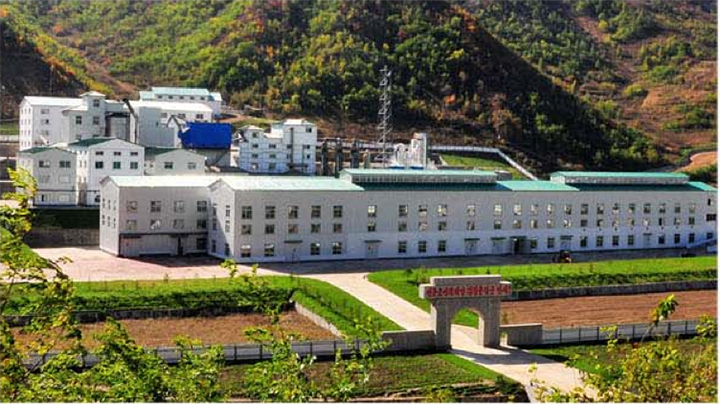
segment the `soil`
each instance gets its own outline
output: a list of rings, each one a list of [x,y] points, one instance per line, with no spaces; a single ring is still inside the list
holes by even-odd
[[[615,324],[620,323],[636,323],[649,321],[650,311],[664,298],[671,293],[656,293],[632,295],[584,297],[510,302],[502,302],[503,324],[542,323],[544,327]],[[689,319],[698,319],[703,313],[715,317],[717,309],[717,291],[713,290],[701,291],[673,292],[679,304],[675,313],[670,318],[674,320]]]
[[[260,314],[234,314],[225,316],[123,320],[119,321],[126,327],[131,337],[140,345],[153,347],[166,346],[174,346],[173,338],[180,335],[199,340],[204,344],[221,344],[244,343],[249,342],[245,335],[244,331],[249,328],[270,325],[267,317]],[[297,333],[311,340],[327,340],[335,338],[330,332],[318,326],[305,317],[294,311],[288,311],[281,316],[280,325],[284,331]],[[88,347],[93,348],[98,344],[91,336],[103,330],[105,322],[81,324],[84,341]],[[33,339],[33,335],[21,334],[19,328],[14,328],[13,333],[21,344],[25,344]]]
[[[681,168],[679,171],[691,171],[709,165],[717,163],[717,151],[711,151],[707,152],[704,152],[693,154],[690,159],[691,163]]]

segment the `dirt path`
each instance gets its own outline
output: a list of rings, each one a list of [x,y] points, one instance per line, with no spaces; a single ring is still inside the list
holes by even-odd
[[[717,151],[710,151],[706,152],[702,152],[694,154],[690,157],[690,164],[680,168],[678,171],[682,171],[693,170],[709,165],[717,163]]]
[[[260,314],[234,314],[225,316],[123,320],[119,321],[127,328],[130,335],[138,343],[144,346],[158,347],[163,346],[174,346],[173,340],[175,336],[184,336],[201,341],[205,344],[221,344],[244,343],[249,342],[243,331],[252,327],[269,326],[269,321],[267,317]],[[330,332],[318,326],[305,317],[294,311],[289,311],[281,316],[280,326],[287,332],[294,332],[312,340],[327,340],[335,338]],[[81,325],[84,341],[91,348],[98,344],[91,336],[103,330],[105,322]],[[32,335],[20,334],[19,329],[15,328],[13,333],[23,345],[33,339]]]
[[[513,324],[532,323],[542,323],[544,327],[615,324],[620,323],[635,323],[649,321],[649,313],[661,299],[665,298],[669,293],[612,296],[602,296],[511,302],[503,302],[502,307],[504,322]],[[677,310],[671,318],[676,320],[685,319],[698,319],[703,313],[715,316],[717,308],[717,290],[712,290],[702,291],[673,292],[679,304]]]

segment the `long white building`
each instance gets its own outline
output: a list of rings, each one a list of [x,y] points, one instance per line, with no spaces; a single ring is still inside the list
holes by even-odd
[[[218,117],[221,113],[221,109],[223,101],[220,92],[212,92],[203,88],[157,87],[151,87],[151,89],[146,91],[139,91],[139,99],[142,101],[158,101],[180,103],[201,103],[211,108],[213,116]],[[212,116],[207,118],[212,119]]]
[[[483,255],[487,254],[548,253],[564,250],[581,251],[691,247],[715,239],[717,193],[715,188],[696,182],[689,182],[687,175],[670,173],[555,172],[550,181],[497,181],[496,173],[483,171],[381,170],[352,169],[343,171],[340,178],[271,176],[109,177],[102,181],[101,249],[116,255],[175,254],[206,251],[213,256],[249,263],[257,262]]]
[[[269,132],[264,132],[261,128],[254,126],[248,126],[241,128],[237,146],[237,153],[233,157],[233,164],[241,169],[251,173],[281,174],[291,171],[308,174],[315,174],[315,168],[317,133],[317,128],[315,124],[303,119],[289,119],[284,121],[273,124]]]

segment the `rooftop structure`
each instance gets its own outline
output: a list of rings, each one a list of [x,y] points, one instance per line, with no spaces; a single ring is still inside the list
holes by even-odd
[[[680,185],[685,184],[689,181],[689,177],[685,174],[679,173],[632,172],[597,172],[581,171],[577,172],[563,171],[551,173],[550,181],[568,184],[585,184],[608,185]]]
[[[139,91],[139,99],[142,101],[158,101],[178,103],[201,103],[211,108],[213,117],[221,114],[222,101],[223,102],[220,92],[212,92],[203,88],[160,87],[152,87],[149,91]]]
[[[383,183],[400,184],[404,183],[421,184],[494,184],[497,180],[497,174],[491,171],[471,170],[473,171],[437,170],[417,170],[395,169],[346,169],[341,172],[340,178],[345,179],[354,183]]]

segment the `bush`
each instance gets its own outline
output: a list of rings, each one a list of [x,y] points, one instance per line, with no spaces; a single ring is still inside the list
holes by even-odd
[[[644,97],[648,92],[642,85],[638,83],[634,83],[626,87],[623,91],[624,96],[629,98]]]

